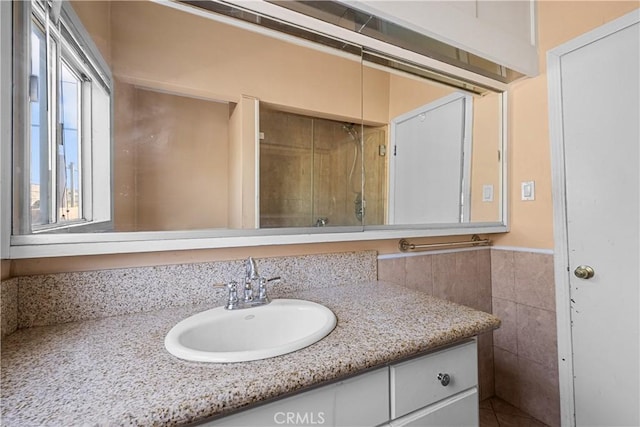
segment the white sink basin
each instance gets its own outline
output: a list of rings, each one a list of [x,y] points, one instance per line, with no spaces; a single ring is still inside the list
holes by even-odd
[[[298,350],[319,341],[331,332],[336,324],[336,317],[330,309],[319,304],[304,300],[288,299],[275,299],[269,304],[245,309],[227,310],[223,307],[219,307],[199,313],[179,322],[170,330],[165,339],[165,347],[170,353],[179,358],[192,361],[209,362],[238,362],[262,359],[277,356]]]

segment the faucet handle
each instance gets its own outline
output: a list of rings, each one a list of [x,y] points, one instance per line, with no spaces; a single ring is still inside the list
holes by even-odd
[[[215,283],[211,285],[214,288],[225,288],[229,290],[238,286],[236,281],[231,281],[228,283]]]
[[[225,308],[229,309],[233,309],[238,306],[239,302],[237,291],[237,287],[238,285],[236,281],[230,281],[229,283],[225,284],[218,283],[213,285],[214,288],[219,288],[223,287],[229,290],[228,298],[226,303]]]
[[[278,283],[279,283],[281,279],[280,275],[276,277],[270,278],[268,279],[261,277],[259,281],[258,297],[258,301],[264,302],[268,302],[267,289],[267,283],[271,282]]]

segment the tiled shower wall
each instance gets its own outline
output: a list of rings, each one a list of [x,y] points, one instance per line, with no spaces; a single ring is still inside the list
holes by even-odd
[[[378,279],[400,284],[410,288],[421,290],[435,296],[493,313],[502,320],[502,326],[491,334],[479,336],[479,375],[481,399],[495,395],[551,426],[560,425],[556,334],[553,254],[522,250],[508,250],[484,248],[443,253],[413,253],[403,257],[380,257],[378,264]]]
[[[386,157],[380,154],[379,147],[385,143],[385,129],[368,126],[360,126],[338,121],[274,110],[262,105],[260,113],[261,148],[260,153],[261,173],[260,222],[263,227],[301,226],[306,227],[315,225],[318,219],[326,219],[329,225],[361,225],[355,212],[357,200],[362,200],[362,174],[359,165],[363,157],[368,168],[364,169],[367,224],[382,224],[384,220],[386,169]]]

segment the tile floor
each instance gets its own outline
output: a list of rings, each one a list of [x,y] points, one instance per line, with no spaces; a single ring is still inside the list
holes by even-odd
[[[496,397],[491,397],[480,402],[480,427],[548,427],[547,425],[537,420],[524,412],[501,399]]]

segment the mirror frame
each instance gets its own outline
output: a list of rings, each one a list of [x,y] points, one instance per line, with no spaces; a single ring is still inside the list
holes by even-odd
[[[290,24],[333,37],[473,83],[501,93],[502,114],[500,126],[501,130],[501,221],[482,223],[403,225],[383,225],[356,227],[258,229],[254,230],[224,230],[216,229],[183,231],[21,235],[11,235],[11,209],[3,208],[0,214],[1,255],[3,259],[37,258],[42,257],[91,255],[241,247],[377,240],[496,233],[509,232],[508,220],[507,154],[507,85],[503,83],[347,30],[264,1],[248,2],[241,0],[227,0],[226,3],[253,13],[262,14]],[[0,2],[0,50],[2,60],[0,67],[0,141],[11,141],[11,90],[11,68],[12,10],[10,2]],[[11,185],[11,144],[5,143],[0,146],[0,198],[3,207],[12,206]],[[257,31],[309,47],[310,42],[220,15],[214,17],[203,11],[204,16],[252,31]],[[154,0],[167,6],[182,9],[187,7],[170,1]]]

